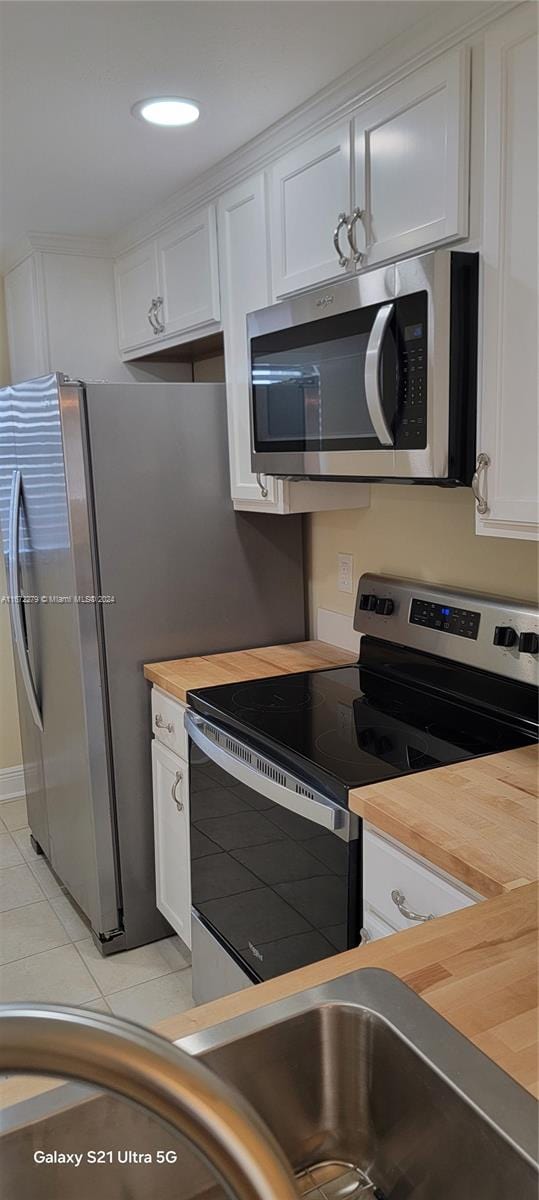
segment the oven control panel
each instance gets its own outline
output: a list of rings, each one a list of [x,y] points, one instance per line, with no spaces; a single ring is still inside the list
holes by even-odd
[[[361,633],[385,640],[531,684],[539,685],[539,610],[530,604],[476,593],[467,593],[446,587],[367,573],[359,581],[353,628]]]
[[[481,617],[480,613],[472,610],[447,604],[441,604],[419,599],[413,597],[410,612],[410,623],[442,631],[446,633],[477,640]]]

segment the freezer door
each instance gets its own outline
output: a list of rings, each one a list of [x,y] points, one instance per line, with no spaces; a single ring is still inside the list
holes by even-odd
[[[42,720],[41,742],[48,824],[48,856],[55,871],[88,918],[96,935],[105,935],[118,928],[120,900],[116,868],[115,826],[112,808],[108,745],[108,728],[102,670],[100,617],[93,554],[93,520],[87,480],[84,392],[78,384],[61,384],[54,374],[10,389],[14,420],[16,468],[20,473],[21,489],[18,527],[21,586],[33,600],[24,604],[31,668]],[[27,726],[28,701],[19,687],[22,724]],[[29,821],[37,839],[41,841],[40,830],[34,827],[32,810]]]

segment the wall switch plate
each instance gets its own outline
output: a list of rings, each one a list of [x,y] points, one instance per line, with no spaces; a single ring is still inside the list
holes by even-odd
[[[353,593],[353,556],[350,554],[345,554],[339,553],[337,557],[338,569],[338,573],[337,586],[339,591],[349,593]]]

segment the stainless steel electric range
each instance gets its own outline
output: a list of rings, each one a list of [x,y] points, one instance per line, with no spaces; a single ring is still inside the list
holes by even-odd
[[[366,574],[360,579],[353,627],[362,634],[358,664],[190,691],[186,724],[190,741],[191,875],[193,903],[193,992],[198,1003],[357,946],[362,925],[360,820],[347,810],[350,789],[513,748],[537,740],[539,611],[527,605],[422,583]]]

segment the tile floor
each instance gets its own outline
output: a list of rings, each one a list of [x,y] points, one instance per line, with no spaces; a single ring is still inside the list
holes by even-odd
[[[188,952],[176,936],[143,947],[104,958],[97,951],[88,929],[70,898],[58,883],[45,860],[32,850],[24,798],[0,803],[0,1001],[25,1000],[59,1002],[112,1012],[148,1026],[192,1006],[190,958]]]

